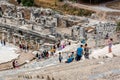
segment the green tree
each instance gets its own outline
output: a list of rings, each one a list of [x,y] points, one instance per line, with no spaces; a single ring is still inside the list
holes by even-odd
[[[34,0],[22,0],[23,7],[24,6],[33,6],[34,4]]]
[[[59,0],[57,1],[63,2],[65,0]]]
[[[120,22],[117,22],[117,26],[116,31],[119,32],[120,32]]]

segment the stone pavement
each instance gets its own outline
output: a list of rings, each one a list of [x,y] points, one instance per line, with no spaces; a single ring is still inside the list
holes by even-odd
[[[88,60],[76,62],[70,63],[72,64],[67,64],[63,63],[56,66],[52,66],[39,69],[34,69],[36,68],[30,69],[25,68],[19,69],[6,71],[0,72],[0,73],[1,78],[3,78],[3,80],[118,80],[120,79],[119,74],[120,76],[120,62],[118,61],[120,57],[113,57],[115,58],[100,59]],[[47,78],[49,77],[50,79]],[[113,76],[110,76],[111,75]]]

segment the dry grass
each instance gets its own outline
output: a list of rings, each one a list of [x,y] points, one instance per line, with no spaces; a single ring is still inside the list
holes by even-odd
[[[35,4],[40,5],[41,3],[42,7],[44,5],[45,6],[50,5],[54,6],[58,1],[59,0],[34,0]]]
[[[68,5],[64,4],[66,3],[60,2],[57,0],[34,0],[34,2],[35,6],[47,8],[50,8],[64,14],[75,15],[84,16],[82,15],[86,16],[90,16],[93,12],[93,11],[86,10],[81,8],[82,9],[77,8],[67,4]],[[10,2],[16,5],[16,4],[15,0],[9,0],[9,2]],[[27,19],[29,19],[28,16]],[[29,15],[29,14],[28,13],[28,15]]]
[[[54,3],[58,0],[35,0],[39,2],[49,3],[52,4],[50,3]]]
[[[106,6],[113,9],[116,9],[120,10],[120,1],[114,1],[116,2],[108,3]]]
[[[9,2],[14,4],[17,5],[18,5],[16,1],[14,0],[9,0]]]
[[[40,7],[51,8],[59,12],[64,14],[75,15],[84,16],[82,15],[87,16],[88,16],[92,14],[94,12],[92,11],[87,10],[80,8],[82,9],[75,7],[74,7],[68,4],[62,3],[64,2],[60,2],[57,0],[34,0],[36,6]]]

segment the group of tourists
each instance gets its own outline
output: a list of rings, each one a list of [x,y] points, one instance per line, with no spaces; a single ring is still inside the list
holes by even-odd
[[[42,54],[36,53],[36,56],[37,60],[44,59],[50,58],[49,57],[49,52],[45,50],[41,53]]]
[[[89,56],[91,52],[90,51],[91,48],[87,46],[89,45],[86,43],[82,45],[79,45],[81,46],[77,48],[76,52],[72,52],[68,54],[70,55],[66,55],[68,56],[66,61],[64,62],[66,63],[70,63],[74,61],[75,60],[76,61],[80,61],[82,58],[83,56],[85,59],[89,59]],[[71,45],[70,41],[69,43],[68,41],[66,45],[65,43],[63,44],[62,45],[60,41],[58,41],[58,43],[52,46],[50,50],[44,50],[43,52],[39,53],[37,53],[35,57],[37,58],[37,60],[43,59],[47,59],[51,56],[54,56],[54,54],[56,51],[57,50],[58,51],[64,49],[67,45]],[[113,40],[111,37],[109,40],[108,38],[108,52],[111,53],[112,52],[112,48]],[[63,59],[63,55],[62,52],[59,52],[58,57],[59,62],[61,63]],[[13,66],[14,68],[18,67],[18,65],[17,61],[13,61]],[[20,47],[22,49],[27,49],[30,47],[26,48],[28,47],[24,48],[21,44]]]
[[[68,45],[71,45],[70,41],[61,42],[59,39],[58,42],[56,44],[52,45],[50,49],[48,51],[47,49],[42,51],[41,53],[37,53],[36,56],[37,60],[44,59],[46,59],[52,56],[55,56],[53,55],[57,52],[55,51],[59,51],[63,49]]]
[[[81,45],[78,49],[77,47],[76,60],[77,61],[81,60],[82,56],[83,56],[87,59],[89,59],[90,50],[89,52],[90,46],[89,48],[87,44],[83,45],[85,46]]]
[[[56,46],[55,46],[57,50],[61,50],[65,48],[67,45],[71,45],[71,42],[66,40],[67,41],[61,41],[59,40],[56,44]]]
[[[72,52],[72,54],[68,56],[67,62],[66,60],[65,63],[69,63],[73,61],[73,60],[80,61],[82,58],[89,59],[89,56],[91,52],[90,51],[91,48],[87,46],[89,45],[86,43],[84,45],[80,45],[80,47],[78,47],[76,53]],[[107,40],[108,45],[107,43],[108,46],[108,53],[111,53],[112,51],[113,40],[114,39],[110,38],[108,39]],[[63,57],[61,51],[59,54],[59,61],[61,64]],[[82,43],[82,42],[81,41],[81,43]]]
[[[29,49],[29,46],[28,45],[20,44],[19,43],[19,47],[20,49],[25,51],[26,53]]]
[[[88,50],[91,48],[86,45],[88,44],[83,45],[85,46],[81,45],[81,46],[77,48],[76,54],[73,52],[72,51],[68,57],[67,61],[65,61],[65,63],[69,63],[73,61],[74,60],[78,61],[81,60],[81,59],[83,55],[86,59],[90,59],[89,58],[90,51]],[[63,58],[61,52],[59,54],[59,62],[61,63]]]
[[[74,52],[72,52],[68,57],[67,61],[65,61],[65,63],[69,63],[73,61],[74,59]],[[63,53],[59,52],[59,62],[61,63],[63,58],[62,54]]]

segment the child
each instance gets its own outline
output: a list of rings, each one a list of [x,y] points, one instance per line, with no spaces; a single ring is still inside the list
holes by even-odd
[[[61,63],[63,58],[61,54],[61,52],[59,52],[59,62]]]
[[[108,42],[108,48],[109,46],[108,51],[110,54],[112,52],[112,48],[113,40],[111,37]]]

